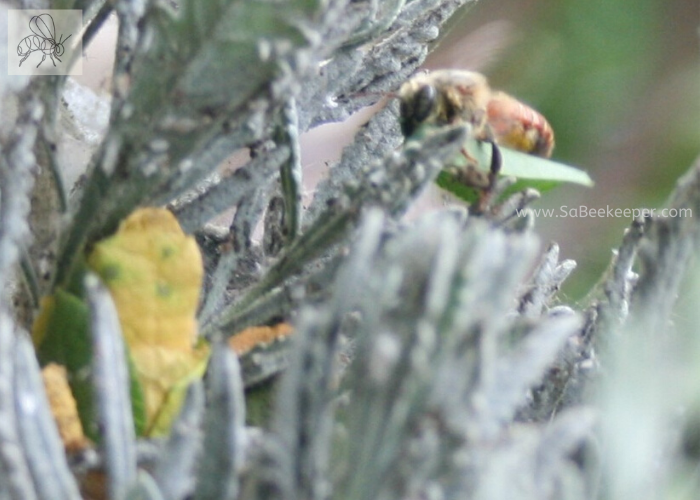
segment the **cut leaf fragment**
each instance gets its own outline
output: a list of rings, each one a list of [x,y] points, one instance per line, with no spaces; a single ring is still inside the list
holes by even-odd
[[[530,187],[542,192],[546,191],[565,182],[591,187],[594,183],[587,173],[577,168],[551,160],[499,146],[502,159],[500,175],[516,177],[518,181],[506,191],[505,195]],[[468,161],[465,156],[460,154],[452,161],[451,165],[440,173],[436,181],[439,186],[465,201],[472,203],[478,199],[478,194],[475,189],[459,181],[457,176],[450,172],[451,169],[457,169],[466,168]],[[470,138],[465,145],[465,150],[476,162],[481,170],[488,171],[491,161],[492,148],[490,144]]]

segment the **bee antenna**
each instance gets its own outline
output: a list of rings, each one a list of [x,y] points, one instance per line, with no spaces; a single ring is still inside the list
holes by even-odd
[[[381,98],[386,96],[390,96],[389,94],[385,92],[365,91],[360,91],[354,94],[357,97],[374,97]]]

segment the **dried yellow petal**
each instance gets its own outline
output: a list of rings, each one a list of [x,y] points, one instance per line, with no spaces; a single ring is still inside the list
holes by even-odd
[[[247,328],[229,338],[229,347],[240,356],[248,352],[256,346],[261,345],[268,344],[272,342],[289,336],[293,331],[292,326],[288,323],[279,323],[272,326],[260,326]]]
[[[65,367],[54,363],[50,363],[42,369],[42,377],[52,413],[57,425],[61,439],[67,451],[72,452],[82,450],[90,444],[89,440],[85,437],[78,413],[77,406],[69,385]]]

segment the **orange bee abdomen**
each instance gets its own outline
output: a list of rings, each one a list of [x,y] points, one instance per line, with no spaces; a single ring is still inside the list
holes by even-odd
[[[535,110],[507,94],[502,92],[493,92],[487,106],[487,121],[497,143],[501,145],[527,153],[547,158],[550,157],[555,143],[553,130],[545,118]]]

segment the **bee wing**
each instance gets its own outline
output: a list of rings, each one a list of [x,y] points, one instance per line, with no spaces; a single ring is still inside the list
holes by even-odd
[[[495,62],[512,43],[514,30],[511,22],[504,20],[498,20],[486,24],[461,36],[447,37],[440,40],[438,48],[430,56],[424,65],[428,69],[468,69],[476,71],[482,71]]]
[[[41,14],[41,15],[32,17],[30,21],[30,30],[36,35],[45,39],[53,40],[55,36],[55,27],[53,19],[50,14]]]

